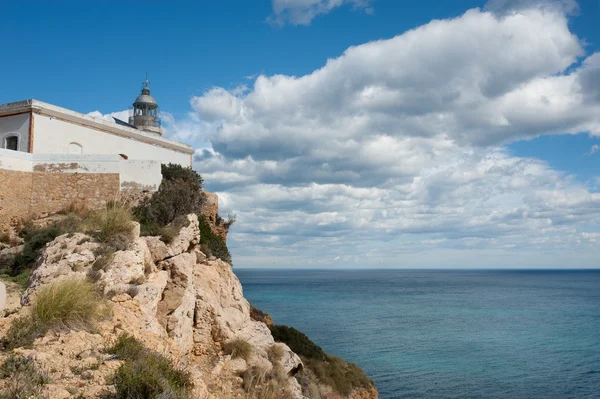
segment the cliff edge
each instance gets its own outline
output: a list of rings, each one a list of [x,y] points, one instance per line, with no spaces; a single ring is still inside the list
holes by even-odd
[[[139,397],[130,393],[133,385],[141,383],[139,374],[156,364],[161,371],[149,386],[166,386],[161,392],[148,391],[141,397],[172,398],[343,398],[366,399],[377,398],[377,391],[371,382],[351,387],[350,392],[340,393],[327,384],[306,376],[310,371],[298,355],[284,343],[276,342],[267,324],[251,318],[251,306],[244,297],[241,285],[228,263],[202,252],[200,228],[197,216],[192,214],[178,223],[178,229],[168,241],[156,236],[140,237],[140,226],[135,222],[126,243],[115,249],[93,235],[74,232],[57,236],[43,248],[21,299],[21,307],[0,319],[0,337],[5,350],[0,353],[0,390],[9,398],[31,397],[48,398],[114,398]],[[92,324],[67,322],[55,323],[44,330],[31,330],[40,310],[39,297],[56,299],[68,284],[90,284],[97,293],[102,310]],[[84,301],[84,296],[75,299],[64,296],[65,305]],[[29,396],[22,396],[26,389],[31,389]],[[122,349],[130,347],[139,348],[134,351]],[[136,363],[134,357],[145,359]]]

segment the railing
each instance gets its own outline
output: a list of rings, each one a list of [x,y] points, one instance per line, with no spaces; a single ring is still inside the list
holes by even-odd
[[[160,128],[161,126],[161,121],[160,117],[156,116],[141,115],[129,116],[129,124],[136,126],[148,126]]]

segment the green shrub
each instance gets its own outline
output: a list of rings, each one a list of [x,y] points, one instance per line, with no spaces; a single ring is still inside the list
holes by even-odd
[[[304,334],[294,328],[283,325],[273,325],[269,327],[275,341],[284,343],[288,345],[292,351],[299,355],[309,359],[324,360],[326,359],[326,354],[319,346],[315,344]]]
[[[203,187],[203,179],[200,174],[199,174],[191,168],[181,166],[181,165],[169,163],[168,165],[162,164],[161,167],[161,173],[164,180],[171,181],[179,180],[190,186],[191,186],[199,191],[201,191]]]
[[[347,395],[357,388],[368,388],[372,386],[372,382],[359,367],[352,363],[347,363],[341,358],[328,355],[326,361],[311,359],[305,359],[305,366],[313,372],[320,383],[330,386],[338,393],[342,395]]]
[[[115,398],[120,399],[185,399],[190,398],[189,388],[191,384],[190,376],[185,372],[174,367],[169,359],[144,347],[142,343],[130,335],[120,335],[113,347],[109,348],[108,352],[125,361],[114,374],[113,380],[116,390]]]
[[[13,258],[13,263],[11,267],[11,275],[16,276],[22,273],[26,269],[31,267],[36,261],[39,256],[42,249],[50,242],[60,235],[64,234],[64,231],[55,224],[46,228],[28,228],[24,233],[24,237],[25,242],[22,251]]]
[[[92,213],[87,219],[85,225],[86,231],[90,232],[100,241],[108,244],[120,250],[125,249],[132,242],[133,222],[133,216],[131,211],[126,205],[121,203],[109,202],[105,209]]]
[[[306,335],[291,327],[280,325],[272,325],[270,329],[275,341],[285,343],[297,354],[301,357],[305,366],[305,370],[301,372],[305,378],[299,378],[299,381],[306,381],[302,388],[306,390],[312,389],[311,384],[324,384],[333,388],[338,394],[347,395],[351,393],[354,388],[369,388],[374,385],[373,383],[358,366],[352,363],[346,363],[343,359],[327,354],[318,346],[311,341]],[[312,381],[315,377],[318,381]]]
[[[124,334],[119,335],[115,344],[107,349],[108,353],[116,355],[120,359],[126,360],[129,359],[134,359],[140,356],[146,349],[142,342],[138,340],[134,337],[128,334],[124,333]]]
[[[0,274],[0,279],[1,279],[13,282],[19,285],[19,286],[23,291],[27,288],[28,284],[29,277],[31,276],[32,270],[28,268],[27,269],[23,269],[19,275],[13,276],[5,274]]]
[[[106,314],[107,308],[100,294],[92,283],[84,280],[72,279],[53,283],[39,288],[37,292],[37,296],[32,306],[29,314],[14,321],[2,341],[3,346],[8,349],[31,345],[35,339],[44,335],[50,330],[76,329],[81,330],[88,330],[92,328],[97,320]]]
[[[183,167],[179,165],[170,164],[162,166],[161,170],[163,177],[159,190],[149,199],[140,204],[134,211],[136,217],[140,222],[146,232],[156,232],[157,227],[163,227],[173,222],[176,218],[190,214],[199,212],[205,200],[202,190],[202,179],[200,175],[192,169]],[[147,234],[150,235],[161,235],[159,234]]]
[[[0,393],[0,398],[5,399],[14,399],[43,398],[42,394],[43,386],[49,382],[49,378],[45,374],[40,372],[35,365],[29,358],[16,354],[11,354],[5,362],[0,367],[0,378],[6,379],[6,384],[2,393]]]
[[[217,235],[213,232],[208,221],[204,215],[198,214],[199,225],[200,235],[200,241],[201,245],[206,245],[209,249],[211,254],[218,258],[232,265],[231,255],[223,239]]]
[[[246,341],[241,339],[235,339],[235,340],[228,342],[223,345],[223,350],[225,354],[231,355],[232,358],[241,358],[248,361],[252,353],[253,349],[252,345]]]

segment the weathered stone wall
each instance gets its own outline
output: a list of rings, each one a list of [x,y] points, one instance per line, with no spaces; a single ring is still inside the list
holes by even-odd
[[[76,200],[85,203],[88,209],[97,209],[105,206],[107,201],[116,199],[120,190],[120,178],[118,173],[61,173],[33,172],[31,200],[31,216],[38,217],[57,212],[67,207]]]
[[[6,230],[12,223],[16,223],[20,218],[25,217],[30,213],[30,208],[32,185],[32,173],[10,170],[0,169],[0,232]]]
[[[108,200],[114,199],[119,192],[120,186],[120,178],[118,173],[75,173],[53,172],[29,172],[0,169],[0,232],[5,231],[16,224],[21,220],[55,213],[67,207],[76,200],[85,203],[89,209],[95,209],[104,206]]]

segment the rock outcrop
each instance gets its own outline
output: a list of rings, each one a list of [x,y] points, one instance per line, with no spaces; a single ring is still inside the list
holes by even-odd
[[[45,387],[45,394],[52,398],[86,397],[98,398],[114,389],[109,378],[121,363],[101,350],[123,333],[133,335],[150,348],[173,359],[191,374],[194,385],[194,398],[238,397],[242,381],[239,376],[247,370],[260,370],[281,376],[289,398],[302,398],[302,389],[294,376],[303,366],[299,357],[285,344],[275,343],[267,324],[251,318],[251,306],[243,295],[242,287],[229,264],[213,257],[207,257],[199,248],[200,236],[197,217],[190,214],[187,223],[168,244],[155,237],[139,237],[139,225],[134,230],[132,242],[125,250],[111,251],[88,236],[80,233],[62,235],[48,244],[38,261],[27,288],[21,297],[22,311],[0,319],[0,336],[4,335],[13,321],[26,311],[41,286],[63,279],[90,278],[112,302],[112,318],[101,322],[93,333],[83,331],[51,332],[34,342],[33,348],[13,350],[30,358],[49,375],[51,383]],[[234,359],[223,352],[224,345],[237,339],[251,344],[252,350],[248,357]],[[376,398],[376,392],[370,396],[357,391],[353,398]],[[272,352],[280,353],[279,359],[273,361]],[[8,355],[4,352],[0,357],[0,363],[4,362]],[[0,390],[5,382],[0,379]]]

